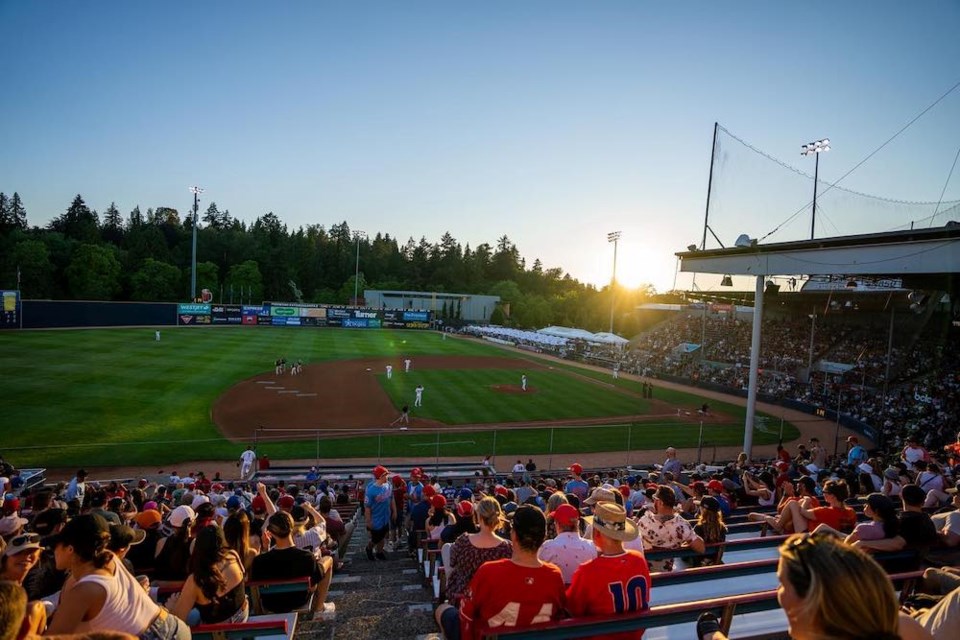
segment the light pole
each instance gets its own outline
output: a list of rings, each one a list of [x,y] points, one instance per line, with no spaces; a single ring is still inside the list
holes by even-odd
[[[614,329],[614,314],[616,275],[617,253],[617,244],[621,235],[620,231],[607,233],[608,243],[611,242],[614,244],[613,269],[611,284],[611,301],[610,324],[609,332],[612,334]]]
[[[818,168],[820,153],[830,151],[830,140],[827,138],[802,145],[801,155],[805,156],[814,155],[815,160],[814,192],[811,225],[811,235],[810,239],[814,240],[815,230],[816,204],[817,196]]]
[[[363,231],[355,231],[354,235],[356,242],[356,258],[355,281],[355,285],[354,306],[358,306],[357,299],[358,301],[359,264],[359,248],[361,237],[366,237],[366,233]]]
[[[196,292],[197,276],[196,272],[197,266],[197,245],[198,197],[204,190],[197,186],[191,186],[190,191],[194,194],[193,213],[192,250],[191,285],[191,301],[196,301]]]

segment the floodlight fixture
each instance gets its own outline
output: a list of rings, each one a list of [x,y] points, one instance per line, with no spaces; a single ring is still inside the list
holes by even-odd
[[[698,246],[695,244],[691,244],[687,246],[687,250],[690,252],[694,252],[698,250]]]
[[[354,298],[353,302],[355,306],[357,305],[358,295],[359,271],[359,247],[361,238],[366,238],[367,236],[366,232],[358,230],[354,230],[353,234],[356,242],[356,257],[355,280],[355,285]]]
[[[610,323],[609,333],[613,334],[614,328],[615,293],[616,275],[618,241],[622,234],[621,230],[607,233],[608,243],[612,242],[614,244],[613,269],[611,284],[611,300]]]
[[[727,287],[732,287],[733,285],[732,279],[730,275],[724,275],[721,281],[720,286]]]

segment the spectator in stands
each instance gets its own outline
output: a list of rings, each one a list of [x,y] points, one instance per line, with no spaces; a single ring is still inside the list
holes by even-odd
[[[558,620],[565,608],[564,586],[561,572],[556,566],[541,562],[536,555],[544,540],[546,531],[546,520],[542,511],[532,505],[522,505],[514,512],[511,533],[512,554],[510,558],[484,563],[476,572],[462,598],[457,625],[458,610],[449,605],[442,605],[437,614],[445,637],[449,640],[464,638],[479,640],[485,629],[492,626],[521,627]]]
[[[431,510],[429,518],[426,523],[426,528],[429,540],[440,540],[443,530],[447,527],[455,523],[455,517],[450,512],[447,507],[447,499],[442,495],[438,494],[431,497]]]
[[[726,541],[727,528],[724,523],[718,498],[706,496],[700,500],[698,521],[694,527],[694,532],[703,539],[705,545],[720,543]],[[718,564],[722,556],[722,551],[718,551],[710,555],[691,558],[689,562],[690,566],[704,566]]]
[[[787,532],[791,533],[795,532],[793,526],[793,514],[786,506],[792,502],[797,502],[803,507],[809,510],[820,506],[819,500],[816,496],[816,482],[809,476],[803,476],[798,481],[795,489],[793,484],[788,482],[783,485],[784,494],[777,508],[778,517],[763,513],[750,513],[747,517],[749,521],[758,522],[764,522],[775,531],[779,533]]]
[[[934,463],[929,463],[926,467],[926,471],[919,473],[916,482],[919,487],[926,492],[924,507],[929,508],[937,508],[949,502],[950,496],[946,493],[947,483],[938,464]]]
[[[787,617],[789,636],[795,640],[826,638],[833,640],[894,640],[924,637],[913,622],[900,619],[896,595],[886,573],[869,556],[829,534],[799,534],[791,537],[780,548],[780,560],[777,572],[779,582],[778,599]],[[698,621],[697,633],[699,640],[726,640],[726,636],[719,632],[719,622],[713,613],[703,613]]]
[[[899,533],[899,521],[894,503],[890,498],[879,493],[874,493],[867,496],[864,507],[864,514],[869,518],[867,522],[857,524],[852,533],[845,538],[845,543],[852,544],[859,540],[876,540],[892,538]]]
[[[638,529],[626,516],[626,511],[622,506],[611,503],[600,503],[594,510],[592,533],[593,542],[599,555],[581,564],[574,574],[571,583],[566,592],[567,609],[573,617],[633,613],[645,611],[649,606],[651,581],[649,567],[642,553],[624,549],[624,542],[638,538]],[[637,638],[636,631],[620,634],[604,634],[605,638],[620,640]]]
[[[823,486],[823,496],[827,506],[812,507],[809,500],[806,507],[802,502],[791,502],[787,504],[778,524],[781,530],[788,533],[792,530],[799,532],[805,530],[813,532],[820,524],[825,524],[837,531],[844,533],[851,533],[856,524],[857,518],[856,512],[845,505],[849,492],[846,482],[842,480],[828,480]]]
[[[441,541],[444,543],[453,543],[464,534],[473,534],[478,532],[479,530],[476,524],[474,515],[475,507],[470,497],[456,501],[453,512],[456,520],[454,524],[445,527],[441,533]],[[461,492],[470,492],[470,489],[462,489]]]
[[[859,540],[853,544],[867,550],[892,551],[899,551],[905,548],[917,550],[922,553],[939,543],[936,528],[930,516],[923,512],[922,508],[926,496],[921,488],[914,484],[904,485],[901,495],[903,509],[900,515],[899,533],[895,537],[876,540]]]
[[[809,462],[816,466],[817,469],[825,468],[827,464],[827,452],[825,448],[821,446],[818,438],[812,437],[810,440],[810,445],[809,454],[810,452]]]
[[[71,583],[61,594],[58,607],[47,631],[51,635],[105,631],[115,631],[157,640],[188,640],[191,636],[187,625],[154,603],[147,593],[131,574],[122,568],[107,547],[110,536],[106,522],[99,516],[87,514],[76,517],[67,523],[55,541],[56,560],[58,569],[70,571]]]
[[[879,463],[876,459],[871,459],[866,462],[858,465],[859,476],[860,494],[867,493],[881,492],[883,487],[883,480],[877,472],[879,467]]]
[[[657,548],[662,549],[676,549],[689,546],[698,554],[703,554],[705,550],[705,544],[702,538],[696,534],[690,524],[675,512],[676,502],[676,495],[672,488],[661,485],[655,491],[653,508],[646,511],[637,523],[645,550]],[[665,570],[671,570],[673,566],[673,560],[667,560],[664,564]]]
[[[259,552],[250,544],[250,520],[245,511],[237,510],[226,518],[222,526],[226,547],[236,553],[240,557],[245,573],[249,573],[254,559]]]
[[[936,527],[942,543],[945,547],[955,547],[960,545],[960,490],[952,495],[952,501],[950,507],[935,514],[931,517]]]
[[[860,464],[866,462],[868,458],[868,454],[865,448],[859,444],[858,438],[852,435],[847,437],[846,442],[848,447],[847,460],[847,466],[853,468],[857,467]]]
[[[193,527],[195,519],[195,513],[191,507],[185,505],[181,505],[172,510],[164,528],[161,532],[163,536],[157,543],[156,550],[154,579],[183,581],[189,573],[189,565],[193,541]]]
[[[390,528],[390,540],[391,548],[395,550],[398,548],[399,541],[402,540],[404,523],[406,510],[406,484],[400,475],[396,475],[392,477],[392,493],[395,504],[395,508],[392,517]]]
[[[557,533],[555,537],[544,542],[539,551],[539,557],[542,561],[552,563],[561,569],[564,583],[569,585],[573,578],[574,573],[582,563],[594,559],[597,555],[597,550],[593,541],[584,539],[580,535],[580,512],[571,505],[564,502],[560,504],[549,513],[548,520],[553,522]]]
[[[678,458],[676,448],[671,446],[666,449],[666,459],[662,466],[661,472],[666,473],[672,473],[675,478],[679,478],[682,473],[682,464]]]
[[[366,554],[369,560],[379,559],[387,560],[384,548],[386,538],[389,532],[390,523],[395,521],[396,517],[395,510],[396,506],[391,494],[392,488],[387,484],[389,471],[384,467],[378,464],[373,470],[373,481],[368,484],[365,490],[363,502],[366,527],[371,537],[366,547]]]
[[[583,467],[578,463],[573,463],[569,468],[573,478],[566,483],[564,487],[564,493],[571,493],[575,495],[581,500],[586,499],[589,494],[589,486],[587,482],[582,479]]]
[[[758,506],[763,507],[773,506],[776,502],[776,494],[773,475],[767,471],[761,472],[758,477],[746,471],[742,474],[741,483],[744,493],[757,499]]]
[[[342,559],[346,551],[347,544],[355,528],[355,523],[353,519],[346,523],[340,518],[332,516],[332,502],[328,496],[323,496],[318,502],[318,510],[326,525],[327,534],[336,544],[338,555]]]
[[[307,501],[293,507],[291,514],[294,520],[294,542],[296,547],[309,551],[318,557],[323,553],[327,539],[326,524],[320,513]]]
[[[257,556],[253,562],[250,574],[250,580],[291,580],[299,578],[310,578],[309,591],[291,593],[263,594],[262,601],[264,608],[274,613],[284,613],[303,607],[313,592],[313,610],[322,609],[329,587],[333,572],[333,559],[327,556],[319,560],[310,552],[296,548],[293,538],[294,518],[288,513],[279,510],[269,517],[263,533],[264,539],[263,547],[267,549],[270,538],[275,542],[274,548]]]
[[[9,581],[0,581],[0,640],[35,639],[40,637],[46,626],[47,619],[45,609],[41,602],[28,602],[27,594],[19,584]]]
[[[473,511],[473,517],[479,527],[479,532],[462,535],[456,539],[450,551],[450,564],[447,575],[447,589],[449,600],[454,607],[458,607],[463,594],[478,568],[486,562],[508,558],[512,556],[512,547],[510,541],[498,536],[495,532],[503,525],[503,516],[499,503],[491,497],[484,497],[477,504]]]
[[[916,436],[909,436],[906,441],[906,445],[902,451],[900,457],[902,461],[906,464],[909,470],[914,470],[914,465],[918,462],[928,460],[928,453],[918,442]]]
[[[426,532],[426,523],[430,516],[432,506],[430,501],[436,494],[432,486],[426,485],[423,489],[423,493],[424,499],[420,501],[411,508],[410,519],[410,528],[408,536],[408,547],[411,554],[416,551],[418,541],[417,538],[418,532]]]
[[[23,533],[9,540],[0,557],[0,580],[14,582],[22,586],[28,574],[39,561],[42,549],[39,535],[35,533]]]
[[[884,482],[881,491],[885,495],[892,498],[896,498],[899,497],[902,487],[902,483],[898,469],[892,467],[886,469],[884,472]]]
[[[64,497],[68,503],[77,500],[82,506],[86,489],[85,480],[88,475],[85,469],[79,469],[72,480],[68,483]]]
[[[196,608],[203,624],[232,623],[246,622],[249,614],[249,608],[245,592],[245,572],[240,555],[227,546],[222,529],[215,525],[210,525],[198,531],[195,548],[191,558],[191,571],[180,592],[171,597],[166,604],[172,613],[186,622],[192,609]]]

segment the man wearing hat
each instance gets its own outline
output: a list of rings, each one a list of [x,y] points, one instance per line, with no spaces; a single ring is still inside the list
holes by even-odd
[[[554,564],[560,568],[563,576],[564,584],[570,584],[576,569],[583,563],[596,558],[597,551],[592,542],[581,537],[579,532],[580,514],[572,505],[563,503],[548,516],[553,519],[557,533],[556,537],[545,542],[540,549],[538,556],[542,561]]]
[[[568,481],[564,487],[564,493],[571,493],[583,500],[589,495],[589,485],[582,479],[583,467],[578,463],[574,463],[568,468],[573,476],[572,480]]]
[[[593,542],[599,555],[578,568],[566,593],[568,611],[574,617],[642,612],[649,607],[651,579],[648,563],[641,553],[625,550],[623,545],[625,541],[635,540],[639,534],[637,527],[627,518],[625,509],[617,504],[602,501],[594,509],[592,532]],[[636,631],[622,634],[611,634],[603,637],[622,639],[637,638]]]
[[[366,487],[364,498],[364,512],[366,528],[370,533],[370,539],[366,548],[366,554],[369,560],[376,558],[382,560],[387,560],[384,550],[384,544],[390,528],[390,523],[396,519],[396,504],[392,497],[392,489],[388,482],[389,471],[384,467],[378,464],[372,471],[373,479]]]

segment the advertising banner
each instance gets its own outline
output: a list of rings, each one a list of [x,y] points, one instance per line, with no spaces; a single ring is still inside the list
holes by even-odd
[[[403,320],[409,322],[429,322],[429,312],[423,311],[403,311]]]
[[[291,306],[284,306],[270,305],[270,315],[277,317],[299,317],[300,311],[297,307]]]
[[[193,303],[180,303],[178,306],[178,314],[201,315],[209,315],[211,312],[211,304]]]
[[[241,324],[242,320],[242,310],[240,305],[212,305],[211,310],[212,324]]]
[[[247,325],[257,325],[257,315],[242,315],[242,324]]]
[[[15,290],[4,290],[0,292],[0,324],[0,328],[8,329],[15,328],[19,328],[21,308],[19,291]]]

